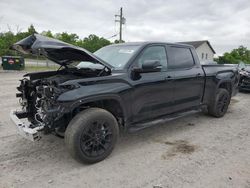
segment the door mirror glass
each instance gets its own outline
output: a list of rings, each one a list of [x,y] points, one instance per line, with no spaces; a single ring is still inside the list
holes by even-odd
[[[159,60],[145,60],[142,64],[142,70],[146,72],[156,72],[161,70],[162,66]]]
[[[162,66],[158,60],[147,60],[142,63],[142,67],[141,68],[139,67],[133,67],[132,72],[137,73],[143,73],[156,72],[160,72],[162,68]]]

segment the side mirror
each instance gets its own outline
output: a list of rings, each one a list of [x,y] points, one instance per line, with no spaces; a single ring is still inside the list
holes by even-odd
[[[159,60],[147,60],[143,62],[142,67],[142,71],[145,72],[157,72],[161,70],[162,66],[163,65],[161,65]]]
[[[141,74],[142,73],[159,72],[160,72],[162,68],[162,64],[161,66],[160,61],[156,60],[147,60],[143,62],[142,67],[142,68],[137,67],[133,67],[132,70],[131,75],[134,80],[140,79],[141,77],[140,73]]]

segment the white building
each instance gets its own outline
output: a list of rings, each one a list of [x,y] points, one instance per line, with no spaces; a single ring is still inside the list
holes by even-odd
[[[215,54],[216,54],[215,50],[214,50],[209,42],[210,41],[205,40],[203,41],[196,41],[180,42],[181,43],[186,44],[194,46],[198,55],[200,61],[203,62],[205,61],[212,62]]]

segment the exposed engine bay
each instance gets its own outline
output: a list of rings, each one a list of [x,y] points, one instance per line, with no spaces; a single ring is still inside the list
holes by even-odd
[[[78,86],[69,84],[62,84],[70,80],[75,80],[77,85],[77,79],[81,79],[94,77],[101,76],[105,76],[110,74],[109,72],[101,70],[83,69],[72,69],[66,68],[58,71],[43,72],[39,73],[30,73],[24,76],[25,78],[21,80],[21,84],[17,88],[20,93],[17,93],[17,95],[20,99],[19,101],[26,116],[31,124],[29,128],[42,127],[45,133],[46,133],[60,129],[62,133],[65,130],[66,126],[72,117],[72,113],[67,110],[63,105],[57,102],[57,98],[63,93],[67,91],[75,89]]]
[[[15,110],[11,111],[10,116],[19,129],[19,133],[23,136],[33,141],[39,139],[41,131],[48,132],[55,132],[59,129],[63,132],[71,119],[73,114],[74,109],[69,108],[68,100],[62,101],[57,100],[64,94],[67,95],[67,91],[71,92],[75,89],[81,89],[81,84],[85,82],[85,79],[110,75],[113,68],[113,66],[103,60],[85,49],[61,41],[36,34],[33,34],[17,42],[11,46],[11,49],[15,50],[23,54],[40,55],[52,61],[61,67],[56,71],[41,72],[29,73],[24,76],[18,89],[19,93],[16,95],[19,99],[22,109],[21,111]]]

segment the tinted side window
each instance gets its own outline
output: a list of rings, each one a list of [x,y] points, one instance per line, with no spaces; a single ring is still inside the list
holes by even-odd
[[[153,46],[146,48],[139,57],[136,62],[137,66],[141,68],[144,61],[149,60],[156,60],[160,61],[160,65],[161,64],[163,68],[161,69],[166,69],[167,63],[167,59],[166,54],[165,47],[161,46]]]
[[[168,68],[174,69],[177,68],[188,68],[193,66],[194,64],[193,56],[192,55],[190,49],[186,48],[176,47],[169,47],[169,51],[168,55],[169,57]]]

